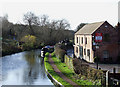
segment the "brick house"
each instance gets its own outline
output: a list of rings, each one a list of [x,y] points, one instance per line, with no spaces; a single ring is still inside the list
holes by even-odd
[[[94,63],[94,58],[97,57],[99,58],[99,61],[104,62],[116,62],[118,57],[118,36],[117,29],[116,29],[106,21],[102,21],[104,22],[99,22],[88,24],[84,26],[78,31],[75,34],[74,39],[75,37],[74,53],[77,58],[80,58],[86,60],[88,62]],[[97,42],[96,44],[95,39],[95,34],[97,33],[101,33],[102,35],[102,42]]]

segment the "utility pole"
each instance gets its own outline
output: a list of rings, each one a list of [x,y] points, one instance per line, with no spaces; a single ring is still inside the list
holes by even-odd
[[[95,36],[95,42],[96,42],[95,46],[96,48],[94,49],[98,50],[95,52],[97,52],[96,55],[97,59],[96,57],[96,67],[98,70],[98,60],[99,62],[98,57],[98,53],[99,49],[98,51],[100,45],[99,46],[99,42],[102,42],[102,33],[96,33]]]
[[[97,42],[96,47],[97,51],[95,52],[97,52],[97,56],[95,57],[97,57],[96,60],[96,69],[98,69],[98,52],[99,46]]]

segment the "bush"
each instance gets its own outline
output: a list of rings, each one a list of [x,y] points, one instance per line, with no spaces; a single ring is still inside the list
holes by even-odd
[[[48,51],[45,55],[45,57],[48,57],[49,55]]]
[[[56,46],[54,51],[57,58],[59,58],[63,63],[64,61],[64,57],[66,53],[66,51],[58,47],[57,48]]]
[[[15,53],[22,51],[21,48],[17,47],[15,43],[16,42],[2,42],[2,56],[3,56]]]
[[[89,79],[93,81],[96,81],[97,80],[98,83],[97,84],[100,84],[100,81],[102,80],[103,77],[103,72],[101,70],[99,70],[89,67],[89,65],[86,64],[80,63],[79,59],[76,58],[76,59],[73,60],[73,66],[74,66],[74,70],[76,74],[78,74],[78,76],[81,78],[81,76],[84,76],[84,79]],[[95,84],[96,84],[96,83]]]
[[[21,42],[24,42],[23,47],[23,48],[28,50],[29,49],[34,48],[34,46],[36,43],[36,37],[32,35],[27,35],[23,37],[22,36]]]

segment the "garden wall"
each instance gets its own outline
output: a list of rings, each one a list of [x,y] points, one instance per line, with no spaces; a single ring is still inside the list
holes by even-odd
[[[65,55],[64,58],[64,62],[71,70],[75,70],[73,68],[73,59],[67,55]]]

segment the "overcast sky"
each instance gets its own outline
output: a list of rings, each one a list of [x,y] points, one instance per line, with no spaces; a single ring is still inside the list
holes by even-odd
[[[23,23],[23,16],[26,12],[30,11],[34,13],[39,16],[43,14],[49,15],[50,19],[60,20],[58,19],[64,19],[68,20],[68,21],[71,25],[71,29],[73,30],[81,23],[90,23],[102,21],[106,21],[107,20],[110,24],[115,25],[117,24],[118,20],[118,1],[120,1],[120,0],[17,0],[0,0],[0,7],[1,13],[0,11],[0,16],[2,16],[6,14],[8,14],[8,20],[14,23],[19,23],[19,22]]]

